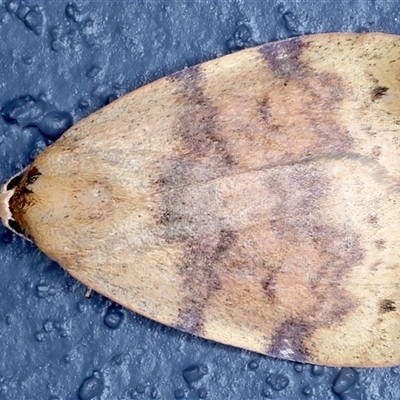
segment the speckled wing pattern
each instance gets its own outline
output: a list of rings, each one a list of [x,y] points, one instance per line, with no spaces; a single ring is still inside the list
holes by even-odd
[[[179,72],[134,91],[78,123],[39,156],[29,167],[10,200],[10,211],[26,235],[30,236],[37,246],[84,284],[125,306],[162,323],[213,340],[276,357],[331,366],[386,366],[400,363],[400,248],[398,238],[400,227],[400,101],[400,37],[375,33],[360,34],[332,33],[294,38],[245,50]]]

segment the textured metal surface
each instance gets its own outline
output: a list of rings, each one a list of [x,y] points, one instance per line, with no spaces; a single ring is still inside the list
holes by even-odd
[[[302,0],[281,2],[272,1],[80,1],[73,4],[66,1],[13,1],[0,3],[0,105],[2,112],[0,123],[0,180],[4,181],[27,164],[68,126],[128,91],[180,69],[248,46],[301,34],[334,31],[363,31],[374,30],[400,34],[398,2],[381,0],[332,1]],[[281,361],[199,339],[159,325],[119,307],[96,293],[89,300],[85,296],[85,288],[30,244],[0,228],[0,257],[2,272],[0,285],[0,399],[229,399],[398,399],[400,395],[400,368],[364,370],[324,368]]]

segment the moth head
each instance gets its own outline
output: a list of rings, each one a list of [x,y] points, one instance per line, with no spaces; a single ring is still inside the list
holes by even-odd
[[[10,201],[15,192],[18,185],[21,181],[26,170],[26,168],[13,176],[0,187],[0,217],[2,222],[5,227],[17,235],[29,241],[32,241],[24,234],[23,230],[15,219],[10,209]]]

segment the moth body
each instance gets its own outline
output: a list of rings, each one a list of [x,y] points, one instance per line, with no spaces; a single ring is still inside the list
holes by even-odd
[[[386,366],[400,363],[400,247],[397,242],[400,229],[400,124],[400,38],[396,35],[332,33],[290,39],[249,49],[192,67],[140,88],[82,120],[40,154],[21,175],[5,184],[0,195],[0,216],[6,226],[23,235],[84,284],[123,305],[156,321],[209,339],[280,358],[333,366]]]

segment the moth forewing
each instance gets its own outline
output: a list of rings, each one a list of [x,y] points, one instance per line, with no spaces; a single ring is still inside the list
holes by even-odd
[[[85,285],[133,310],[165,324],[210,339],[276,357],[324,365],[365,367],[394,365],[400,363],[399,280],[399,169],[399,36],[376,33],[331,33],[300,37],[258,46],[186,69],[138,89],[79,122],[35,159],[11,194],[3,187],[1,213],[3,224],[12,217],[39,247]]]

